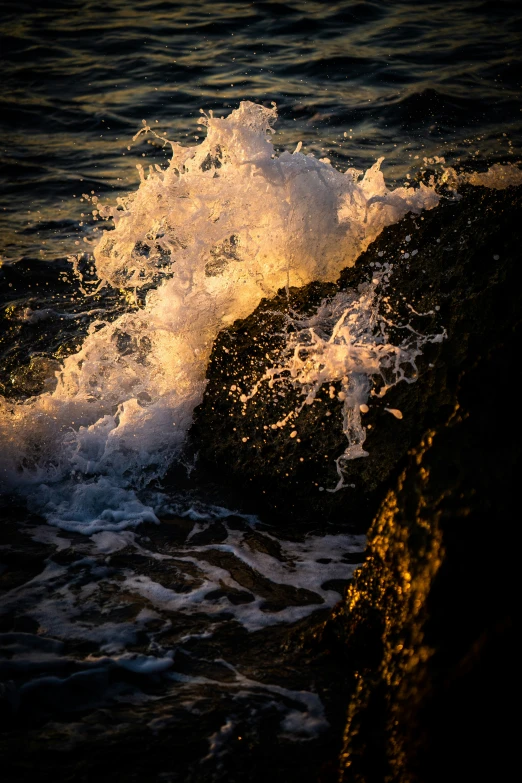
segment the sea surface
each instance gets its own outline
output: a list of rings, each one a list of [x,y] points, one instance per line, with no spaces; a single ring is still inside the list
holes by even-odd
[[[194,143],[200,109],[225,116],[244,99],[278,107],[276,149],[292,149],[302,140],[304,151],[331,158],[336,166],[366,168],[384,154],[386,178],[395,183],[417,170],[424,157],[443,156],[449,161],[510,160],[521,154],[520,52],[522,9],[518,0],[434,2],[215,2],[211,3],[98,1],[29,3],[2,1],[2,81],[0,97],[2,204],[0,213],[1,259],[64,257],[74,249],[74,241],[91,236],[94,227],[77,200],[84,191],[113,197],[138,186],[136,163],[165,162],[169,152],[142,136],[135,145],[131,140],[145,118],[160,134],[187,144]]]
[[[76,758],[84,759],[102,736],[122,754],[145,732],[147,748],[161,748],[145,778],[138,764],[126,780],[223,780],[243,741],[256,754],[269,743],[284,758],[297,747],[337,748],[336,707],[331,684],[293,659],[282,639],[289,629],[299,633],[327,616],[364,557],[365,537],[327,523],[282,529],[255,512],[162,486],[169,464],[181,457],[194,410],[204,394],[206,368],[215,335],[283,286],[334,280],[383,229],[411,210],[436,209],[441,195],[432,187],[445,173],[485,172],[498,164],[515,168],[522,155],[521,3],[515,2],[200,2],[50,2],[40,4],[4,1],[0,6],[2,77],[0,89],[0,483],[1,505],[0,700],[4,751],[25,732],[35,748],[48,748],[45,772],[51,780],[62,752],[73,780]],[[347,446],[342,459],[364,458],[364,412],[371,403],[372,378],[380,372],[390,386],[405,379],[403,370],[390,376],[391,356],[410,367],[427,342],[444,340],[444,330],[395,344],[386,342],[374,287],[391,278],[385,260],[362,296],[338,295],[298,328],[320,327],[321,346],[303,338],[310,363],[294,369],[311,403],[320,385],[339,380]],[[257,392],[247,386],[229,390],[246,406]],[[319,348],[325,358],[317,376],[308,371]],[[163,751],[175,735],[177,762]],[[12,779],[36,763],[29,754]],[[298,438],[289,418],[276,424]],[[272,367],[272,380],[290,368]]]

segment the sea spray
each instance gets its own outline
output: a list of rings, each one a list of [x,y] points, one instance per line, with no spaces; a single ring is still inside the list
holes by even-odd
[[[363,447],[366,437],[366,429],[362,422],[362,416],[369,411],[368,403],[371,397],[381,398],[399,382],[414,383],[418,374],[416,360],[427,342],[441,342],[446,333],[422,334],[408,323],[394,324],[394,316],[386,292],[393,274],[393,264],[384,263],[379,270],[374,270],[371,279],[356,290],[340,291],[332,297],[323,299],[314,313],[308,316],[288,316],[286,342],[276,364],[268,368],[247,394],[242,394],[240,399],[244,407],[257,395],[264,384],[270,389],[281,389],[278,400],[287,388],[297,389],[301,398],[300,404],[292,408],[275,422],[266,424],[274,429],[288,426],[292,430],[290,437],[297,437],[297,430],[292,429],[292,422],[297,420],[305,405],[312,405],[321,391],[328,385],[329,398],[337,400],[342,408],[343,432],[347,441],[346,447],[336,460],[338,484],[327,491],[336,491],[344,487],[343,466],[347,461],[369,455]],[[402,418],[401,411],[386,408],[397,418]],[[392,340],[391,331],[398,332],[402,338]]]
[[[408,212],[435,207],[440,197],[429,187],[386,189],[379,159],[363,176],[352,168],[342,174],[325,161],[297,151],[275,156],[269,136],[276,111],[245,101],[226,118],[203,117],[208,136],[199,146],[184,148],[173,143],[173,157],[167,169],[153,168],[142,172],[138,190],[112,207],[95,204],[99,216],[113,219],[114,229],[104,232],[93,252],[100,283],[142,294],[142,306],[112,321],[94,320],[79,351],[65,359],[54,390],[18,403],[0,399],[1,479],[5,488],[25,495],[32,506],[57,525],[87,533],[105,529],[117,530],[155,517],[153,509],[142,504],[136,493],[162,474],[180,452],[196,405],[201,401],[205,385],[205,372],[213,341],[221,328],[249,314],[264,296],[270,296],[283,286],[300,286],[314,280],[331,281],[364,250],[386,225],[396,222]]]
[[[522,171],[517,165],[496,163],[491,166],[485,172],[473,171],[458,171],[452,167],[443,167],[442,172],[437,184],[444,185],[457,192],[459,188],[465,185],[471,185],[477,187],[486,187],[495,190],[502,190],[512,187],[518,186],[522,184]]]

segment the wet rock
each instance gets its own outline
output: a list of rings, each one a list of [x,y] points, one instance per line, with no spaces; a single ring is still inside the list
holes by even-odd
[[[251,549],[271,556],[282,562],[289,559],[283,555],[281,545],[277,540],[262,534],[250,528],[245,534],[243,539]]]
[[[469,356],[477,356],[490,332],[498,334],[508,327],[521,309],[521,290],[517,282],[519,249],[522,238],[522,188],[499,191],[468,187],[459,201],[445,200],[439,207],[420,216],[409,215],[399,223],[384,230],[353,267],[343,271],[337,285],[314,283],[301,289],[281,290],[276,298],[263,301],[252,315],[219,334],[207,372],[208,384],[203,403],[196,409],[190,447],[197,459],[193,480],[228,488],[230,500],[246,509],[261,509],[280,522],[338,519],[366,530],[383,496],[388,482],[396,478],[409,449],[416,445],[427,428],[442,425],[455,405],[457,379]],[[426,335],[447,332],[447,340],[425,346],[418,360],[419,375],[415,383],[399,383],[381,400],[373,399],[365,419],[368,457],[351,460],[344,469],[345,482],[354,485],[335,492],[324,491],[335,487],[338,480],[335,462],[345,447],[340,403],[331,399],[326,385],[312,406],[306,404],[291,428],[269,426],[302,400],[294,389],[286,389],[284,398],[272,393],[258,394],[245,406],[240,399],[278,358],[285,343],[287,316],[313,312],[322,299],[333,296],[338,290],[356,290],[367,283],[376,268],[386,261],[393,267],[384,295],[388,296],[398,334],[405,325]],[[398,420],[385,409],[399,409],[404,416]],[[293,427],[299,437],[289,437]]]
[[[190,537],[191,544],[197,546],[222,543],[226,539],[228,534],[226,529],[222,523],[216,521],[209,525],[206,529],[196,533]]]
[[[56,386],[57,381],[56,374],[61,368],[61,363],[54,359],[39,355],[31,357],[29,364],[14,371],[11,375],[11,382],[21,395],[32,396],[44,392],[52,392]]]
[[[245,590],[237,590],[228,586],[221,582],[220,585],[220,589],[218,589],[211,591],[205,595],[205,600],[219,600],[225,596],[233,605],[238,605],[246,603],[250,603],[255,600],[255,596],[251,593]]]
[[[521,418],[519,406],[499,402],[499,379],[507,380],[506,370],[517,350],[522,333],[521,322],[505,330],[501,340],[486,340],[478,357],[473,356],[459,378],[456,405],[446,424],[428,432],[411,455],[394,488],[389,491],[368,533],[368,555],[334,615],[318,633],[319,649],[333,651],[344,663],[343,683],[346,695],[346,723],[340,763],[340,779],[345,783],[375,781],[435,783],[441,780],[507,780],[516,761],[517,738],[512,716],[519,706],[512,687],[519,668],[515,638],[518,584],[518,548],[512,545],[517,523],[514,513],[519,504],[517,480],[522,468],[522,450],[519,437]]]

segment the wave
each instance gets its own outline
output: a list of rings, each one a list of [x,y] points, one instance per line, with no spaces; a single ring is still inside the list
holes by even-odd
[[[314,280],[334,281],[343,267],[351,265],[382,229],[408,213],[436,207],[440,197],[431,186],[387,188],[378,161],[364,174],[352,168],[341,174],[326,160],[302,153],[298,144],[294,153],[275,154],[270,137],[277,110],[245,101],[225,119],[202,115],[201,125],[207,127],[206,139],[192,148],[169,142],[173,152],[168,168],[140,169],[140,187],[113,205],[94,204],[94,216],[113,222],[92,250],[100,285],[128,290],[138,306],[109,323],[101,318],[93,322],[79,351],[65,359],[53,390],[17,403],[0,398],[0,475],[5,488],[26,495],[30,506],[54,524],[86,533],[120,529],[155,517],[153,508],[144,504],[136,493],[161,476],[181,452],[195,406],[201,402],[205,386],[205,371],[215,337],[222,328],[251,313],[263,297],[272,296],[282,287],[301,286]],[[146,124],[140,133],[153,132]]]

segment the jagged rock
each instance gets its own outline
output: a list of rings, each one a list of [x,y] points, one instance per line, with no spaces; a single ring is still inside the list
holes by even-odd
[[[349,587],[345,599],[319,633],[319,649],[335,651],[344,661],[347,715],[339,778],[344,783],[376,781],[427,783],[448,781],[508,779],[514,764],[517,745],[512,716],[518,708],[513,686],[518,668],[515,637],[518,549],[513,547],[518,499],[516,481],[522,466],[519,407],[501,399],[510,375],[506,372],[520,344],[520,321],[516,330],[507,328],[499,341],[489,341],[460,378],[455,408],[446,425],[427,432],[419,446],[413,450],[395,488],[389,491],[368,534],[368,556]]]
[[[425,431],[444,422],[455,405],[457,377],[468,358],[479,355],[484,340],[505,330],[521,310],[521,292],[516,280],[521,234],[522,187],[498,191],[467,187],[461,200],[445,200],[439,207],[420,216],[407,215],[399,224],[388,227],[358,260],[354,267],[345,269],[336,285],[315,283],[300,289],[281,290],[276,298],[262,301],[254,313],[218,335],[207,372],[208,384],[203,402],[196,410],[189,447],[197,456],[195,481],[219,484],[221,494],[226,487],[233,501],[245,508],[261,509],[280,520],[340,520],[366,530],[389,483],[398,474],[408,450],[417,444]],[[345,482],[356,486],[335,492],[322,491],[338,484],[335,461],[345,447],[340,403],[331,399],[326,385],[313,405],[306,405],[293,424],[300,437],[289,438],[291,427],[271,429],[270,425],[300,401],[297,391],[287,390],[285,398],[270,393],[258,394],[244,407],[240,400],[241,392],[251,389],[280,353],[285,341],[285,319],[290,312],[300,314],[314,312],[321,300],[341,290],[356,289],[371,278],[373,265],[387,261],[394,267],[386,292],[397,324],[407,324],[427,335],[447,331],[447,339],[440,343],[426,345],[418,361],[419,375],[415,383],[399,383],[381,400],[373,401],[364,422],[368,427],[365,447],[370,456],[349,461],[344,468]],[[384,408],[397,408],[404,414],[401,421],[393,417]]]

